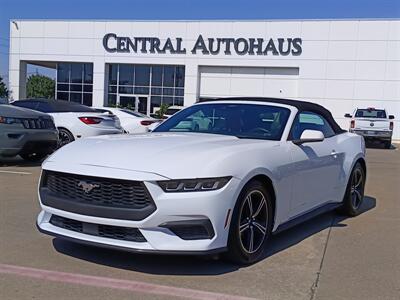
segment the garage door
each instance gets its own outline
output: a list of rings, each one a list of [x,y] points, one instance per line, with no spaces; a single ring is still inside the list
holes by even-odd
[[[296,98],[298,95],[298,80],[299,68],[261,67],[226,67],[202,66],[200,69],[199,98],[238,96],[283,97]]]

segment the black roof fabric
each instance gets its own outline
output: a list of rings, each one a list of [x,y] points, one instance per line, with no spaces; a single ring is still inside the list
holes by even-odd
[[[17,102],[32,102],[32,101],[44,103],[50,105],[51,112],[97,112],[96,110],[90,107],[74,102],[67,101],[61,100],[48,99],[38,98],[30,98],[32,99],[27,99],[16,101]]]
[[[292,106],[297,108],[300,112],[304,111],[308,111],[313,112],[319,114],[325,118],[329,123],[336,134],[347,132],[341,128],[336,122],[333,117],[330,111],[318,104],[304,101],[287,99],[275,98],[251,97],[226,97],[228,98],[223,98],[205,99],[198,101],[202,103],[206,102],[221,101],[248,101],[265,102],[282,104]]]

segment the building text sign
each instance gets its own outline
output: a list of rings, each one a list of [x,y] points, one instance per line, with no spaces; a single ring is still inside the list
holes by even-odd
[[[275,40],[271,39],[257,38],[204,38],[200,34],[193,46],[188,50],[184,47],[182,38],[167,38],[164,42],[158,38],[154,37],[133,37],[135,38],[117,36],[115,33],[107,33],[103,39],[103,46],[107,52],[114,53],[152,53],[163,54],[167,53],[174,54],[185,54],[189,51],[193,54],[216,55],[221,53],[228,55],[235,53],[239,55],[280,55],[285,56],[289,55],[298,56],[302,54],[302,38],[279,38]]]

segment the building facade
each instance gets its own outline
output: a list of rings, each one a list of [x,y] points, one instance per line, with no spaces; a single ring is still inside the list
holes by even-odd
[[[357,107],[371,107],[384,108],[396,116],[394,139],[400,139],[400,20],[304,20],[282,21],[87,21],[15,20],[10,23],[10,45],[9,86],[15,99],[26,98],[27,65],[31,64],[53,68],[56,72],[56,98],[96,106],[122,105],[149,114],[162,104],[188,106],[201,99],[229,96],[248,96],[281,97],[305,100],[319,103],[331,110],[338,123],[346,129],[349,125],[343,114],[350,113]]]

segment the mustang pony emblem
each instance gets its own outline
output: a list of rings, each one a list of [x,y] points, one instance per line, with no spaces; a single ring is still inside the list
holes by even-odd
[[[81,187],[85,193],[89,193],[90,192],[95,188],[99,188],[101,186],[97,184],[92,184],[88,183],[85,181],[81,181],[78,183],[78,187]]]

